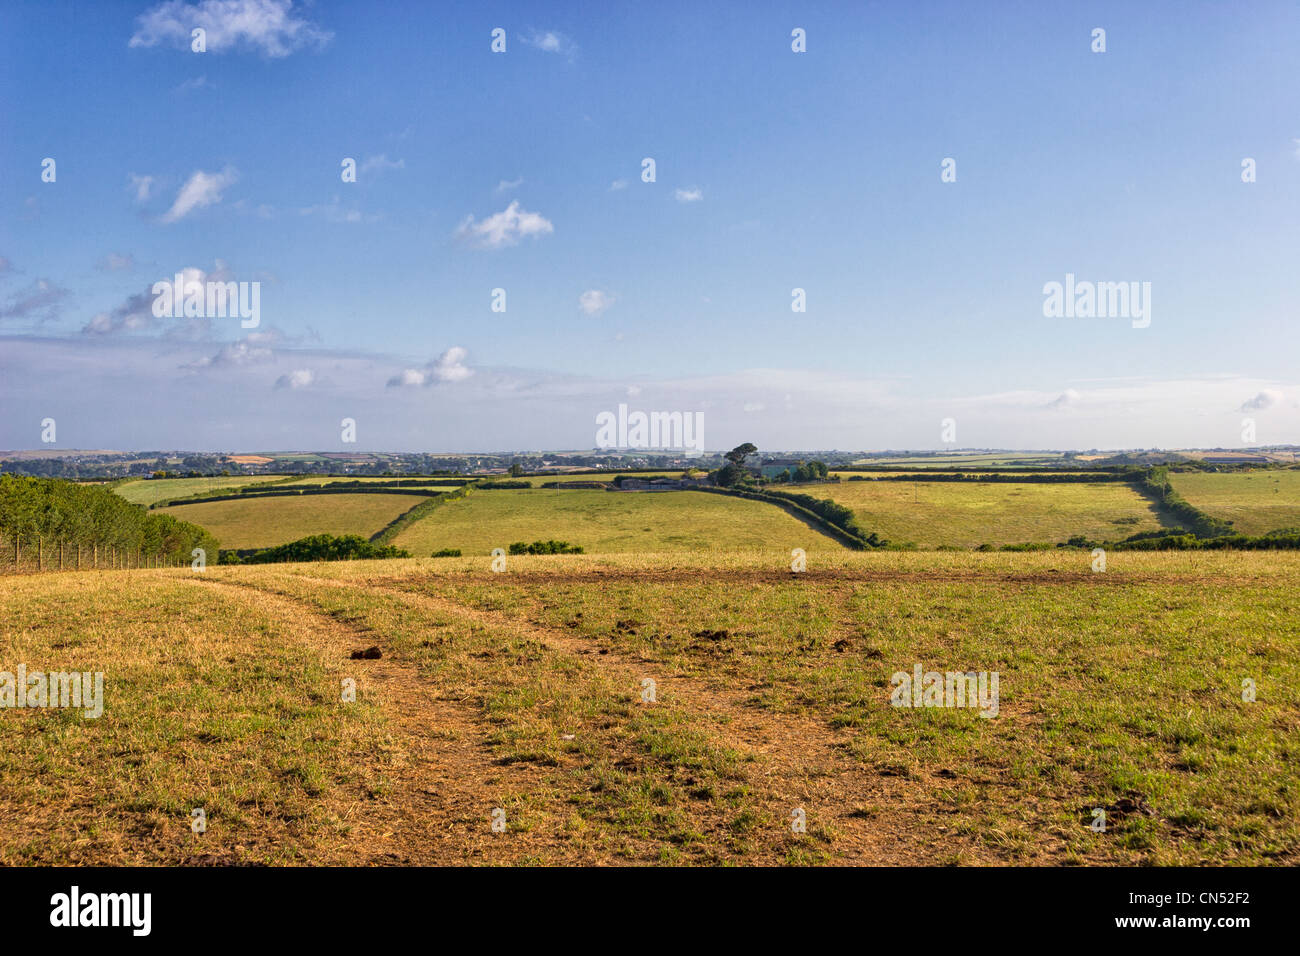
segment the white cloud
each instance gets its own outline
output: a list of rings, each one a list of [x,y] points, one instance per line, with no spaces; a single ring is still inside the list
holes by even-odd
[[[272,350],[256,343],[251,337],[224,346],[215,355],[202,357],[181,367],[189,369],[198,369],[214,367],[241,366],[269,361],[272,357]]]
[[[701,201],[703,198],[703,193],[701,189],[697,187],[693,187],[689,189],[676,188],[674,195],[677,201],[685,203]]]
[[[564,34],[557,31],[546,31],[544,32],[535,32],[528,36],[522,38],[524,43],[542,51],[571,57],[577,50],[576,44]]]
[[[1063,408],[1076,405],[1081,399],[1081,393],[1074,389],[1070,388],[1065,390],[1063,393],[1053,400],[1047,403],[1047,407],[1052,408]]]
[[[293,0],[201,0],[196,4],[169,0],[149,10],[137,18],[137,29],[130,39],[129,47],[151,47],[163,45],[186,50],[191,48],[191,32],[195,27],[204,29],[207,53],[217,53],[244,48],[257,50],[269,57],[280,58],[306,46],[322,46],[332,38],[332,34],[293,14]]]
[[[314,371],[307,369],[296,369],[279,377],[276,381],[274,387],[278,389],[286,388],[295,389],[305,388],[313,384],[315,377]]]
[[[461,346],[452,346],[423,368],[408,368],[388,380],[387,387],[407,387],[432,385],[435,381],[452,382],[464,381],[475,373],[465,363],[469,352]]]
[[[468,216],[457,230],[456,236],[481,248],[496,249],[517,244],[522,237],[546,235],[554,231],[552,223],[539,214],[522,210],[517,200],[511,202],[506,209],[476,223],[472,215]]]
[[[590,289],[582,293],[579,297],[579,305],[581,310],[589,316],[598,315],[610,307],[616,301],[614,297],[600,290]]]
[[[103,336],[145,330],[161,323],[153,313],[154,295],[151,282],[144,290],[129,297],[113,309],[95,314],[81,329],[82,335]],[[203,284],[209,281],[231,281],[235,276],[225,261],[218,259],[211,273],[192,266],[179,269],[182,285],[186,289],[195,283]],[[209,319],[192,317],[182,320],[168,319],[169,334],[202,338],[210,329]],[[173,281],[174,273],[165,277],[169,281]],[[256,333],[248,338],[255,340]]]
[[[765,404],[760,402],[746,402],[742,407],[743,412],[750,413],[760,412],[765,410]]]
[[[228,166],[220,173],[208,173],[201,170],[195,171],[181,188],[171,208],[160,218],[163,223],[173,223],[180,220],[194,210],[220,202],[223,191],[237,180],[237,171]]]
[[[137,202],[146,202],[150,197],[152,188],[154,181],[154,177],[147,175],[142,176],[131,173],[129,177],[130,186],[135,190]]]
[[[609,187],[610,191],[620,191],[626,189],[628,185],[628,181],[625,179],[618,179],[613,181]]]
[[[364,160],[360,167],[359,171],[362,176],[372,172],[379,173],[389,170],[405,169],[405,159],[390,161],[385,153],[377,156],[372,156]]]
[[[464,347],[453,346],[444,352],[433,365],[433,373],[441,381],[461,381],[470,377],[474,372],[463,363],[468,356],[468,351]]]
[[[1265,389],[1260,391],[1252,398],[1243,403],[1240,407],[1240,411],[1264,410],[1280,403],[1283,398],[1283,393],[1276,389]]]
[[[521,177],[512,180],[500,180],[494,191],[499,194],[518,188],[523,182],[523,178]]]

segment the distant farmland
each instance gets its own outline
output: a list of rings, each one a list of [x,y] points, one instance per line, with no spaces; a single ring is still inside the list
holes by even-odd
[[[1257,470],[1248,472],[1222,473],[1173,473],[1169,479],[1176,490],[1191,503],[1215,517],[1232,521],[1235,530],[1245,534],[1260,535],[1279,529],[1300,527],[1300,471]]]
[[[951,546],[969,549],[985,543],[995,546],[1035,542],[1058,544],[1077,534],[1107,541],[1162,527],[1150,501],[1122,482],[1072,483],[1035,483],[915,482],[888,480],[843,481],[839,483],[793,486],[790,490],[821,497],[828,497],[854,510],[860,525],[896,543],[911,542],[922,548]]]
[[[146,479],[124,482],[115,488],[116,493],[131,503],[148,506],[157,502],[227,488],[243,487],[274,480],[276,476],[236,476],[168,479]]]
[[[160,510],[204,527],[217,537],[223,549],[265,548],[321,533],[336,535],[356,534],[367,538],[381,530],[397,516],[429,498],[413,495],[360,493],[269,497],[177,505]]]
[[[532,490],[479,490],[462,499],[447,502],[398,535],[392,543],[420,557],[445,548],[459,548],[466,554],[486,555],[513,542],[552,539],[569,541],[592,553],[716,550],[732,548],[768,548],[787,557],[791,549],[837,549],[841,546],[780,509],[767,504],[698,492],[611,492],[595,490]]]

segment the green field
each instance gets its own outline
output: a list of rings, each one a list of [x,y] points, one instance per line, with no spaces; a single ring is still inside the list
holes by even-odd
[[[364,484],[393,484],[400,481],[431,482],[445,482],[459,480],[451,477],[403,476],[330,476],[306,475],[292,481],[286,481],[284,485],[279,487],[292,488],[308,486],[322,486],[331,484],[360,482]],[[450,488],[450,485],[443,485],[444,488]]]
[[[357,493],[269,497],[178,505],[160,510],[179,519],[197,524],[209,530],[225,549],[267,548],[317,534],[356,534],[367,538],[378,532],[399,515],[429,498],[415,495]]]
[[[882,465],[915,468],[953,467],[1040,466],[1059,464],[1064,456],[1060,453],[1042,453],[1029,452],[1025,453],[963,454],[921,456],[870,457],[854,460],[855,465]]]
[[[787,555],[793,548],[838,550],[841,546],[775,506],[700,492],[611,492],[592,490],[530,490],[480,490],[460,500],[448,501],[398,535],[392,543],[420,557],[445,548],[459,548],[466,554],[488,554],[495,548],[507,548],[512,542],[554,538],[582,546],[589,553],[713,550],[766,547]]]
[[[237,476],[141,480],[126,482],[116,487],[115,492],[132,503],[149,506],[157,502],[228,488],[241,487],[275,480],[276,476]]]
[[[971,548],[986,543],[994,546],[1035,542],[1058,544],[1077,534],[1100,540],[1113,540],[1162,527],[1150,502],[1126,484],[1115,482],[1077,483],[979,483],[975,482],[845,481],[839,483],[792,486],[791,491],[830,498],[854,510],[859,524],[894,543],[912,543],[921,548],[948,546]]]
[[[1261,535],[1279,529],[1300,527],[1300,470],[1272,471],[1261,470],[1248,473],[1171,473],[1170,480],[1176,491],[1190,503],[1215,517],[1232,521],[1236,532],[1252,535]]]
[[[1292,597],[1300,590],[1300,555],[1289,553],[1115,553],[1105,574],[1090,573],[1087,553],[986,554],[823,551],[797,576],[769,551],[511,558],[506,572],[494,573],[487,557],[42,575],[0,579],[0,656],[41,668],[105,672],[104,716],[91,721],[70,710],[0,712],[0,864],[442,864],[1295,865],[1300,862],[1300,646]],[[986,720],[972,707],[906,708],[891,706],[892,675],[914,668],[999,674],[998,714]],[[191,809],[206,809],[207,833],[190,832]],[[351,660],[352,650],[380,646],[382,660]],[[356,681],[356,702],[341,700],[342,680]],[[1106,831],[1091,830],[1094,807],[1106,811]],[[791,831],[793,810],[804,811],[807,833]],[[491,832],[494,807],[505,813],[506,832]]]

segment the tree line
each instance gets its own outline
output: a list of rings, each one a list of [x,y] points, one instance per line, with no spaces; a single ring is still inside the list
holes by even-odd
[[[0,537],[5,551],[0,552],[0,570],[34,563],[37,570],[73,567],[132,567],[190,563],[193,549],[200,548],[215,562],[219,542],[205,529],[167,515],[152,513],[119,497],[109,486],[79,484],[63,480],[5,474],[0,474]]]

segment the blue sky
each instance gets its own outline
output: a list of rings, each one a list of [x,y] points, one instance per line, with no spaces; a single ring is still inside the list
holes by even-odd
[[[0,17],[0,448],[39,448],[42,418],[56,418],[59,448],[338,449],[342,416],[357,419],[358,448],[440,451],[592,447],[598,412],[629,407],[705,412],[707,447],[939,448],[941,419],[955,418],[959,447],[1241,446],[1242,417],[1254,418],[1259,443],[1300,442],[1297,223],[1300,219],[1300,7],[1294,4],[880,3],[810,4],[360,4],[211,1],[188,3],[5,3]],[[236,319],[152,320],[140,311],[153,283],[183,270],[261,285],[261,325],[250,333]],[[1151,323],[1043,316],[1043,286],[1070,273],[1082,280],[1150,282]],[[208,51],[190,51],[189,25],[207,25]],[[343,158],[357,160],[357,183],[340,181]],[[956,159],[957,182],[940,182],[943,158]],[[790,311],[794,287],[806,289],[807,312]],[[656,182],[641,182],[642,158],[656,159]],[[492,289],[506,289],[507,312],[491,311]],[[506,30],[506,53],[490,51],[493,28]],[[806,30],[807,53],[791,51],[793,28]],[[1241,182],[1244,157],[1256,160],[1257,182]],[[41,181],[43,158],[56,159],[56,181]],[[1096,27],[1106,30],[1106,52],[1091,51]]]

